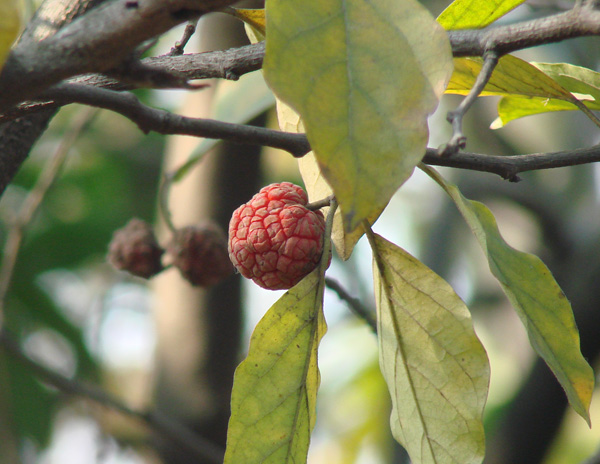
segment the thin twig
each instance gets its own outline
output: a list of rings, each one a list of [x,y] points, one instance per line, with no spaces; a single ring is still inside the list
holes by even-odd
[[[321,209],[321,208],[330,206],[331,201],[335,198],[333,194],[323,199],[310,203],[306,204],[306,208],[313,211],[316,210]]]
[[[176,230],[175,226],[173,222],[171,208],[169,208],[169,197],[174,178],[174,173],[165,173],[159,188],[158,197],[159,195],[158,203],[158,207],[159,213],[163,219],[168,228],[170,232],[174,233]]]
[[[449,111],[447,115],[447,120],[452,124],[453,134],[449,142],[440,148],[440,156],[451,156],[466,146],[466,138],[462,131],[462,124],[464,116],[479,96],[487,84],[495,68],[498,63],[499,57],[498,53],[491,51],[484,54],[484,63],[480,71],[473,86],[468,94],[454,111]]]
[[[326,286],[337,294],[340,299],[347,303],[354,314],[367,323],[374,333],[377,333],[377,324],[372,311],[365,307],[360,300],[351,296],[343,287],[340,283],[333,279],[325,276],[325,282]]]
[[[179,41],[175,43],[174,47],[172,47],[169,53],[170,56],[178,56],[184,54],[184,49],[187,44],[195,32],[198,24],[198,19],[196,18],[188,22],[184,30],[183,36]]]
[[[68,102],[75,102],[111,110],[121,114],[137,124],[140,129],[146,133],[153,131],[163,134],[175,134],[226,140],[244,144],[269,146],[285,150],[296,157],[302,157],[311,150],[309,144],[304,134],[294,134],[253,126],[234,124],[206,119],[185,117],[162,110],[149,107],[140,102],[136,96],[130,93],[113,91],[77,84],[60,84],[44,92],[44,97],[57,101]]]
[[[600,119],[581,101],[575,97],[573,97],[572,102],[574,104],[579,108],[579,110],[583,112],[596,126],[600,127]]]
[[[63,393],[80,397],[140,421],[154,431],[185,449],[199,461],[214,464],[222,463],[224,453],[220,448],[210,441],[194,433],[183,425],[155,412],[149,411],[139,411],[129,407],[103,390],[66,377],[34,361],[23,352],[17,342],[5,331],[0,331],[0,346],[9,353],[11,357],[28,368],[33,375],[56,388]]]
[[[5,301],[26,228],[34,216],[48,191],[56,179],[62,167],[71,148],[79,136],[98,111],[93,108],[87,108],[78,114],[73,124],[61,141],[57,149],[42,170],[37,182],[25,200],[19,212],[11,222],[4,248],[2,260],[0,266],[0,331],[2,328],[3,312]]]

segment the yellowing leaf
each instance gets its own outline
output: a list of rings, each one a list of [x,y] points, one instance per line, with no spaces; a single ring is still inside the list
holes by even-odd
[[[22,26],[22,5],[20,0],[0,0],[0,69],[2,68],[12,45],[18,36]]]
[[[311,202],[323,199],[331,195],[333,191],[321,173],[320,169],[312,151],[298,160],[300,172],[302,177]],[[332,241],[338,254],[343,260],[347,260],[350,256],[354,247],[364,232],[362,226],[349,233],[344,232],[342,213],[340,209],[337,209],[335,215],[332,232]],[[280,129],[287,132],[304,133],[304,128],[302,122],[298,114],[286,104],[278,100],[277,103],[277,112]],[[379,215],[368,218],[369,224],[373,224]],[[322,211],[326,214],[329,208],[323,208]]]
[[[570,304],[545,264],[536,256],[515,250],[506,243],[500,234],[494,217],[485,205],[465,198],[454,185],[448,183],[433,169],[423,165],[424,170],[444,189],[453,200],[480,243],[488,259],[491,271],[498,280],[502,288],[515,309],[527,331],[531,345],[550,367],[564,389],[571,405],[577,413],[590,423],[589,410],[594,384],[594,372],[580,352],[579,336]]]
[[[374,256],[374,274],[378,321],[378,334],[380,349],[380,365],[391,395],[393,407],[391,425],[394,436],[406,449],[414,464],[474,464],[483,461],[485,443],[482,416],[487,396],[489,380],[489,365],[486,353],[474,331],[469,311],[466,306],[447,283],[422,263],[400,248],[379,236],[369,233],[369,239]]]
[[[572,95],[553,79],[531,64],[511,55],[506,55],[500,59],[488,83],[481,94],[483,96],[495,95],[508,96],[516,95],[530,97],[555,98],[569,101],[573,99]],[[455,69],[445,93],[467,95],[480,72],[483,62],[480,58],[454,58]]]
[[[266,26],[265,9],[245,9],[229,7],[224,10],[224,12],[228,13],[243,21],[246,27],[246,31],[251,43],[256,43],[265,39],[266,31]]]
[[[588,69],[567,64],[529,63],[510,55],[501,58],[481,96],[498,95],[503,96],[498,105],[499,118],[490,125],[496,129],[517,118],[546,112],[585,109],[578,104],[578,100],[591,110],[600,110],[600,74]],[[446,93],[467,95],[482,67],[482,60],[478,58],[455,58],[455,69],[448,86]],[[600,123],[589,111],[584,111],[596,124]]]
[[[411,174],[424,152],[428,136],[427,117],[435,108],[451,70],[451,52],[445,32],[415,0],[306,0],[300,5],[294,0],[269,0],[266,5],[268,30],[264,66],[266,80],[277,96],[300,114],[322,173],[333,190],[342,210],[346,232],[353,232],[366,219],[380,214],[396,190]]]
[[[232,413],[229,423],[225,464],[273,463],[278,464],[306,462],[310,437],[315,421],[316,396],[320,378],[317,363],[318,344],[326,329],[322,311],[323,287],[322,270],[317,269],[279,299],[269,310],[256,327],[251,339],[248,356],[238,367],[235,374],[231,405]]]
[[[331,248],[330,241],[326,240],[320,266],[283,295],[268,311],[257,325],[251,338],[248,356],[236,369],[231,403],[231,411],[224,464],[255,463],[289,464],[306,462],[311,433],[315,423],[316,397],[320,379],[317,361],[318,344],[327,329],[323,314],[324,275],[329,262]],[[331,217],[327,217],[325,238],[331,233]]]
[[[325,198],[334,192],[322,175],[319,167],[313,152],[311,152],[299,160],[299,168],[307,190],[312,201]],[[342,211],[338,209],[335,214],[332,233],[332,241],[340,258],[346,261],[350,257],[355,245],[364,233],[362,227],[359,227],[350,232],[345,231],[343,223]],[[366,222],[371,225],[378,219],[379,213],[375,212],[372,216],[367,217]]]
[[[437,19],[440,24],[447,30],[458,29],[473,29],[482,28],[490,24],[524,2],[524,0],[455,0],[443,11]]]

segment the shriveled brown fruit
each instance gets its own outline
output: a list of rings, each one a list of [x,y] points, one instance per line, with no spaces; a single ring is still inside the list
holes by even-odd
[[[133,275],[144,278],[150,278],[163,270],[163,266],[161,260],[164,251],[158,244],[152,228],[149,224],[142,220],[137,218],[133,218],[122,228],[115,231],[109,245],[108,258],[109,262],[117,269],[126,271]]]
[[[178,268],[183,277],[195,286],[210,286],[218,283],[233,274],[234,269],[228,257],[227,240],[223,231],[216,225],[211,222],[199,225],[188,226],[177,230],[167,247],[167,251],[171,257],[174,266]]]

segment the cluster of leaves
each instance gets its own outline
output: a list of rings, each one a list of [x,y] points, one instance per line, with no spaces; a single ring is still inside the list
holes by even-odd
[[[523,1],[478,2],[455,0],[436,21],[414,0],[400,2],[351,0],[327,2],[307,1],[300,10],[292,0],[267,1],[266,10],[234,10],[233,14],[245,21],[252,41],[267,39],[263,75],[276,96],[280,126],[285,131],[305,132],[314,151],[299,161],[301,172],[312,201],[334,194],[340,208],[329,209],[327,236],[342,259],[348,259],[359,238],[366,234],[372,250],[381,366],[392,399],[391,430],[415,463],[479,463],[483,460],[485,443],[482,419],[489,384],[489,364],[486,353],[475,333],[468,308],[445,281],[404,250],[370,230],[398,188],[411,176],[425,152],[428,136],[427,119],[444,93],[468,94],[481,70],[482,59],[452,57],[445,30],[486,27]],[[248,356],[236,372],[225,462],[305,462],[314,422],[319,373],[317,362],[318,345],[326,330],[322,305],[326,265],[322,265],[272,306],[254,330]],[[534,350],[544,359],[561,384],[574,410],[588,422],[594,379],[593,371],[580,352],[579,337],[569,302],[543,262],[535,256],[515,250],[503,240],[491,212],[485,205],[469,200],[431,168],[419,166],[449,195],[482,247],[491,269],[524,325]],[[598,109],[599,73],[567,64],[528,63],[513,56],[502,57],[482,95],[500,95],[498,127],[516,118],[541,112],[574,109]]]

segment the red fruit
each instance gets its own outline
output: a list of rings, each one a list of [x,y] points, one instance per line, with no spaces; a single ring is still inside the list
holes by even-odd
[[[323,251],[323,236],[325,228],[325,220],[321,211],[311,211],[304,206],[308,203],[308,196],[302,188],[288,182],[266,186],[248,202],[234,211],[229,227],[229,256],[234,265],[244,277],[251,279],[261,287],[273,290],[290,288],[295,285],[305,276],[315,269],[319,262]]]
[[[113,237],[109,246],[108,258],[110,262],[115,268],[126,271],[136,276],[146,278],[150,278],[163,270],[161,259],[164,250],[158,245],[151,226],[144,221],[133,217],[126,226],[114,232]]]
[[[188,226],[176,231],[167,249],[173,259],[173,263],[179,270],[184,278],[194,285],[199,286],[208,286],[216,284],[233,274],[234,270],[228,257],[227,246],[227,240],[221,228],[211,222],[196,226]]]

